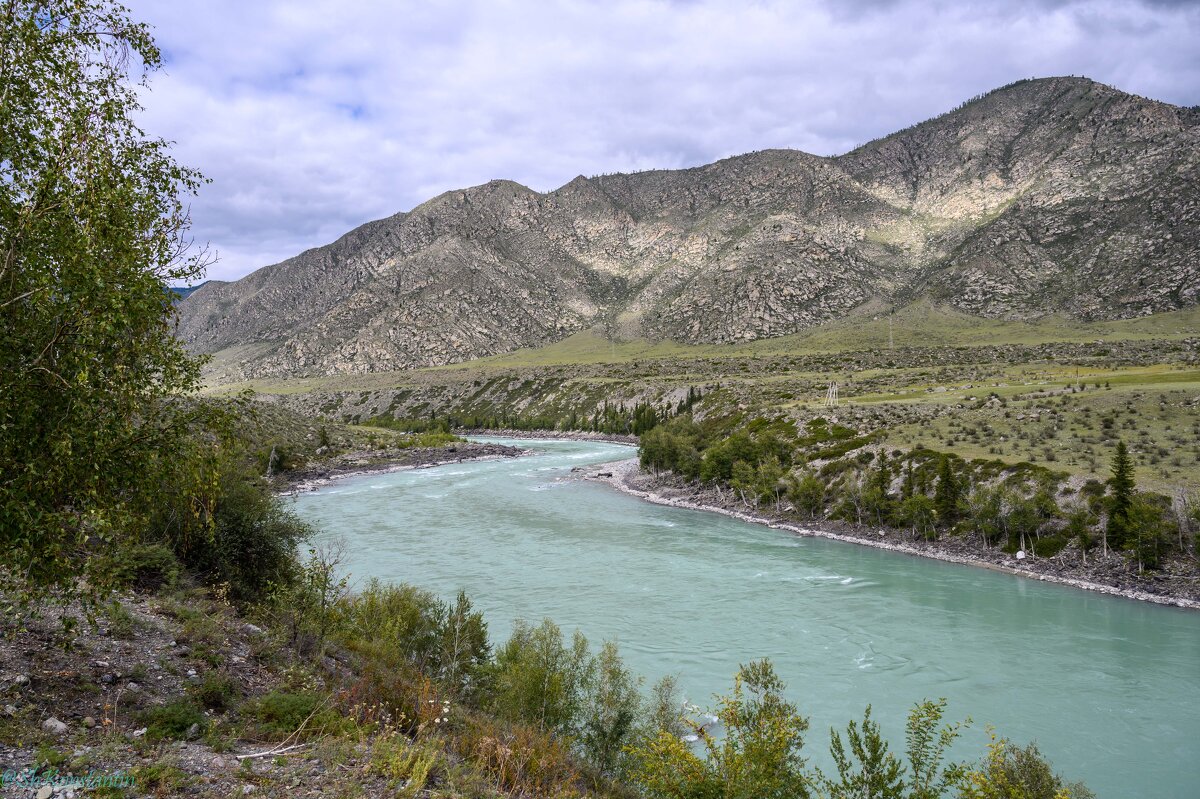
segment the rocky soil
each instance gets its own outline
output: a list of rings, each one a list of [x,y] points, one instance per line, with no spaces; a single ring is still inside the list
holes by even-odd
[[[248,699],[285,684],[290,677],[272,642],[260,629],[239,619],[227,605],[197,597],[186,599],[125,597],[122,603],[129,617],[116,623],[102,615],[97,626],[83,625],[75,637],[63,636],[62,615],[80,616],[79,606],[47,610],[42,617],[0,639],[0,772],[7,774],[0,796],[24,799],[99,795],[69,786],[72,778],[114,776],[131,778],[137,786],[112,796],[287,797],[388,795],[387,781],[365,770],[370,743],[335,745],[317,740],[291,745],[195,732],[183,741],[148,742],[143,713],[180,697],[211,673],[228,675]],[[59,786],[21,787],[36,772],[46,779],[60,778]],[[207,723],[216,727],[223,719],[222,714],[206,710]],[[197,613],[205,615],[205,624],[194,621]]]

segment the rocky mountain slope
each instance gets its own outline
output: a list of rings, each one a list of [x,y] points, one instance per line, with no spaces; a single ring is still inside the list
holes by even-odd
[[[1080,319],[1123,318],[1194,305],[1200,298],[1200,112],[1140,98],[1084,79],[1054,78],[1020,82],[982,96],[946,114],[832,159],[784,150],[758,152],[691,169],[578,178],[545,195],[506,180],[443,194],[410,211],[364,225],[336,241],[231,283],[209,282],[180,304],[180,333],[196,351],[218,353],[216,379],[378,371],[448,363],[553,342],[581,329],[596,328],[613,337],[663,337],[686,342],[732,342],[784,335],[851,313],[878,312],[923,296],[977,315],[1021,319],[1061,312]]]

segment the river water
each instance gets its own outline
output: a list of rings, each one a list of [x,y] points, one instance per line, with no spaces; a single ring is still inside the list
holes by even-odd
[[[904,717],[914,701],[948,697],[950,720],[971,716],[975,723],[954,753],[972,758],[983,753],[988,723],[1017,743],[1035,740],[1065,777],[1084,780],[1103,799],[1143,797],[1194,799],[1200,792],[1200,612],[1151,605],[985,570],[773,530],[715,514],[652,505],[599,484],[573,479],[570,468],[631,457],[634,449],[605,443],[540,440],[503,442],[536,450],[530,457],[470,463],[346,479],[295,500],[297,512],[348,543],[347,570],[355,582],[371,577],[419,585],[448,598],[464,588],[488,620],[494,642],[505,640],[515,619],[553,618],[566,632],[580,628],[593,643],[615,638],[628,665],[649,680],[675,673],[689,698],[704,706],[715,692],[727,692],[739,663],[768,656],[811,723],[807,747],[816,763],[827,764],[828,729],[860,716],[868,702],[894,748],[902,750]]]

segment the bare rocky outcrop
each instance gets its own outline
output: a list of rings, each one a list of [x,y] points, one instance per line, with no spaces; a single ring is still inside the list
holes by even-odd
[[[180,303],[180,334],[196,351],[216,354],[213,379],[373,372],[445,364],[557,341],[578,330],[597,328],[614,337],[652,337],[699,343],[737,342],[789,334],[866,308],[874,311],[925,296],[974,314],[1010,319],[1064,313],[1080,319],[1125,318],[1194,305],[1200,298],[1200,112],[1136,97],[1085,79],[1053,78],[1019,82],[971,101],[956,110],[833,159],[784,150],[757,152],[690,169],[578,178],[545,195],[505,180],[443,194],[410,211],[362,226],[336,241],[231,283],[209,282]]]

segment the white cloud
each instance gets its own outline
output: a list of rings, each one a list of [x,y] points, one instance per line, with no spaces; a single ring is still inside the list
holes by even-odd
[[[168,61],[147,97],[146,128],[176,142],[178,158],[214,179],[193,203],[194,234],[222,256],[209,275],[227,280],[331,240],[362,222],[412,207],[440,192],[503,177],[546,191],[580,174],[694,165],[750,150],[784,146],[830,155],[947,110],[969,97],[1022,77],[1079,73],[1146,96],[1186,105],[1200,103],[1200,10],[1188,3],[1019,1],[1002,3],[881,0],[853,3],[652,2],[648,0],[413,3],[264,2],[133,0],[133,15],[153,24]]]

